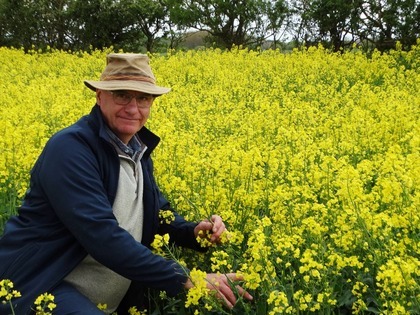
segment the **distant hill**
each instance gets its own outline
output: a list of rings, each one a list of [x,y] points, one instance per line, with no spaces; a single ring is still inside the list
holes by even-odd
[[[188,49],[194,49],[202,47],[206,46],[205,45],[205,38],[208,34],[208,32],[206,31],[197,31],[193,32],[188,32],[184,40],[180,43],[180,47]]]

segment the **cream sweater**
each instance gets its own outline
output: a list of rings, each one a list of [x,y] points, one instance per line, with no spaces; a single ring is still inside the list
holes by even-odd
[[[89,255],[64,279],[70,283],[95,304],[106,304],[107,306],[105,313],[111,314],[116,309],[129,288],[131,281],[121,276],[99,263]],[[126,230],[139,242],[141,242],[143,227],[143,175],[140,160],[141,156],[137,158],[135,163],[130,157],[120,153],[120,173],[117,193],[113,208],[113,212],[120,226]]]

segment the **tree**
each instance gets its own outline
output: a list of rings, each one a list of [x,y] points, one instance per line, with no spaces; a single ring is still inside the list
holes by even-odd
[[[73,0],[69,9],[70,23],[71,45],[73,49],[88,49],[89,47],[101,49],[105,47],[113,46],[117,49],[122,48],[122,42],[126,39],[129,25],[125,15],[125,11],[120,7],[118,2],[111,0]]]
[[[273,41],[273,48],[277,48],[276,47],[278,43],[278,38],[283,38],[288,30],[290,26],[289,21],[291,17],[291,13],[290,9],[285,1],[269,1],[267,7],[267,20],[269,24],[266,29],[268,37],[272,37]]]
[[[292,15],[289,30],[292,36],[294,41],[297,46],[301,43],[308,43],[315,42],[315,38],[316,34],[315,29],[316,25],[313,24],[312,19],[310,14],[311,2],[307,0],[292,0],[289,4],[291,15]]]
[[[38,1],[32,1],[32,8],[33,16],[36,26],[36,32],[34,32],[33,45],[40,47],[44,47],[47,45],[51,47],[62,49],[67,47],[67,9],[69,4],[69,0],[40,0]]]
[[[298,26],[295,30],[295,39],[298,41],[304,40],[305,44],[321,43],[335,51],[339,51],[343,47],[350,45],[356,40],[352,37],[353,29],[357,29],[360,18],[360,10],[358,7],[357,0],[353,1],[343,0],[320,0],[310,1],[304,0],[302,1],[293,1],[293,9],[298,21]]]
[[[364,44],[366,48],[376,48],[382,51],[395,47],[396,41],[400,41],[405,49],[409,49],[420,36],[420,0],[414,0],[208,0],[0,0],[0,46],[24,47],[24,49],[52,47],[60,49],[85,50],[108,47],[130,51],[153,51],[164,45],[174,48],[186,32],[192,29],[206,32],[208,41],[218,47],[230,49],[233,45],[247,47],[261,46],[269,38],[275,48],[279,39],[291,35],[298,44],[304,43],[308,45],[321,43],[336,51],[355,42]]]
[[[360,31],[356,32],[362,41],[369,41],[377,48],[382,51],[395,47],[396,41],[401,41],[407,48],[416,43],[416,38],[420,37],[420,2],[417,0],[395,0],[391,1],[379,0],[367,0],[360,3],[361,15],[361,20]]]
[[[146,0],[121,0],[120,6],[125,10],[125,15],[130,22],[130,30],[136,30],[142,33],[145,39],[144,47],[147,51],[152,52],[159,37],[164,37],[170,32],[170,22],[168,18],[168,9],[166,4],[164,1]],[[137,43],[138,45],[142,43]]]
[[[357,6],[355,9],[354,2],[346,0],[338,0],[334,1],[326,0],[319,0],[314,1],[309,13],[314,22],[317,26],[318,30],[318,41],[324,41],[326,40],[330,42],[331,47],[334,51],[338,51],[345,46],[346,41],[346,37],[351,31],[351,26],[355,20],[351,19],[355,16],[354,12],[357,11]]]
[[[27,49],[31,48],[33,40],[37,31],[37,25],[36,20],[34,17],[34,5],[32,1],[18,0],[2,0],[0,8],[1,35],[2,35],[0,42],[2,46],[6,46],[23,47]]]
[[[272,9],[275,1],[257,0],[240,0],[236,1],[218,0],[168,0],[171,6],[170,17],[175,22],[181,27],[193,28],[202,31],[207,31],[211,36],[211,40],[215,41],[217,45],[226,48],[230,48],[234,45],[240,45],[247,46],[261,41],[267,37],[267,31],[269,27],[278,26],[274,24],[267,23],[268,10]],[[279,17],[272,15],[272,21]],[[276,2],[284,2],[280,0]],[[280,4],[277,8],[281,8]]]
[[[366,49],[374,47],[382,51],[395,47],[396,40],[402,42],[406,49],[416,43],[416,38],[420,37],[420,4],[418,0],[319,0],[312,1],[306,0],[294,0],[290,2],[293,10],[295,24],[292,31],[297,42],[314,43],[323,43],[336,51],[355,42],[365,45]]]

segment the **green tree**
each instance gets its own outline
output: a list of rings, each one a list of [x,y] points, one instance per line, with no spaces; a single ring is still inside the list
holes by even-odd
[[[37,1],[31,0],[2,0],[0,5],[1,19],[1,37],[0,41],[2,45],[7,46],[23,47],[28,50],[33,46],[37,48],[44,48],[48,46],[61,49],[68,48],[68,39],[69,35],[68,28],[68,8],[72,0],[41,0]]]
[[[230,48],[234,45],[238,45],[248,46],[260,42],[266,38],[268,29],[278,25],[271,22],[268,16],[268,12],[272,13],[271,18],[272,21],[280,21],[272,12],[273,7],[280,9],[281,5],[274,6],[274,3],[281,1],[251,0],[239,0],[235,1],[221,0],[168,0],[171,8],[170,15],[171,19],[181,27],[185,27],[208,32],[212,41],[214,41],[219,47]]]
[[[131,31],[126,19],[125,12],[121,7],[117,1],[111,0],[74,0],[69,8],[70,32],[71,36],[70,40],[70,44],[73,49],[86,49],[90,47],[101,49],[101,48],[113,46],[117,49],[122,48],[124,40],[128,37],[127,33]]]
[[[310,11],[311,5],[311,1],[307,0],[291,0],[289,4],[291,15],[292,15],[289,29],[288,30],[292,37],[294,42],[298,46],[303,43],[308,43],[315,42],[316,33],[315,30],[315,25],[311,16]]]
[[[360,10],[358,0],[349,1],[347,0],[318,0],[312,1],[304,0],[302,1],[293,1],[292,5],[295,16],[296,23],[292,31],[295,37],[295,40],[299,42],[303,41],[307,45],[321,43],[335,51],[339,51],[343,47],[350,45],[356,40],[353,36],[353,30],[358,28],[360,21]]]
[[[150,52],[154,51],[156,45],[159,38],[165,37],[169,33],[170,25],[171,24],[168,18],[168,7],[164,1],[146,0],[121,0],[120,5],[125,14],[126,17],[130,23],[129,28],[136,34],[141,33],[144,40],[136,43],[137,49],[145,49]],[[133,37],[133,43],[135,42]]]
[[[2,46],[31,48],[32,44],[37,32],[37,24],[34,15],[35,10],[33,1],[17,0],[1,0],[0,8],[1,36],[0,43]]]
[[[291,17],[291,13],[290,9],[288,5],[285,1],[269,1],[267,5],[267,18],[268,24],[266,29],[267,37],[271,37],[273,41],[273,48],[276,48],[278,44],[278,40],[284,37],[289,27],[289,21]]]
[[[400,41],[405,49],[409,49],[420,36],[420,0],[238,0],[234,1],[222,0],[0,0],[0,45],[22,47],[26,49],[52,47],[60,49],[86,50],[111,46],[128,51],[154,51],[166,46],[174,49],[184,33],[193,29],[207,32],[207,40],[218,47],[230,48],[234,45],[248,47],[260,46],[268,39],[272,40],[274,48],[285,35],[291,35],[298,44],[304,43],[308,45],[322,43],[336,51],[355,42],[364,44],[367,49],[373,47],[383,50],[395,47],[396,41]]]
[[[346,0],[338,0],[334,1],[326,0],[315,0],[309,12],[317,27],[318,31],[317,37],[318,41],[323,41],[328,40],[332,49],[335,51],[339,51],[346,43],[346,38],[351,32],[352,27],[354,24],[358,19],[357,7],[354,6],[354,2]],[[356,17],[356,21],[355,21],[354,17]]]
[[[416,43],[416,38],[420,38],[420,2],[417,0],[394,0],[390,1],[380,0],[369,0],[361,2],[360,6],[362,16],[359,30],[357,34],[362,41],[368,41],[377,48],[382,51],[395,47],[396,40],[404,44],[406,49]]]
[[[131,23],[131,14],[120,1],[108,0],[0,0],[1,24],[0,33],[1,37],[0,44],[6,46],[24,47],[27,51],[33,46],[37,48],[44,48],[48,46],[60,49],[87,50],[91,48],[99,48],[114,46],[116,49],[138,47],[137,43],[144,38],[142,30]]]
[[[314,44],[321,42],[337,51],[341,48],[356,42],[365,45],[366,49],[374,47],[382,51],[395,47],[396,40],[402,42],[405,48],[409,49],[420,35],[420,4],[418,0],[319,0],[312,1],[306,0],[293,0],[290,5],[293,9],[295,25],[292,30],[296,41]]]

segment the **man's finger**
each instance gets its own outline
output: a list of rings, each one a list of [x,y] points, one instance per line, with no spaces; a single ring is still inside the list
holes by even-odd
[[[228,273],[224,275],[230,280],[228,281],[239,281],[243,280],[243,276],[241,275],[236,274],[238,273]]]
[[[253,300],[253,296],[246,291],[246,290],[241,287],[242,286],[237,285],[236,288],[239,295],[248,300]]]
[[[253,296],[244,289],[239,285],[236,285],[236,287],[238,294],[248,300],[253,300]],[[230,274],[226,274],[226,276],[229,282],[241,281],[243,280],[243,276],[235,273],[228,273]]]
[[[217,291],[218,291],[218,293],[223,299],[227,307],[229,307],[231,310],[236,303],[236,298],[230,287],[225,285],[221,285]]]

